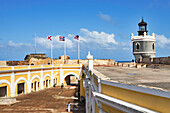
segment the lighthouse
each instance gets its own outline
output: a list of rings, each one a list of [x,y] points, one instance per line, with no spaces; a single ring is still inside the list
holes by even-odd
[[[138,32],[138,36],[134,36],[133,32],[131,35],[131,39],[133,44],[133,54],[135,58],[136,63],[137,62],[142,62],[140,61],[144,58],[151,58],[155,57],[156,54],[155,49],[155,44],[156,38],[155,40],[155,35],[153,32],[152,35],[148,35],[147,27],[147,23],[142,19],[143,20],[139,23],[138,24],[139,28]]]

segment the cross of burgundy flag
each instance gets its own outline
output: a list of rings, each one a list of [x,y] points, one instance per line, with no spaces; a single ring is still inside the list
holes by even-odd
[[[75,35],[74,38],[74,39],[79,40],[79,35]]]
[[[48,36],[48,39],[52,41],[52,36]]]
[[[63,36],[59,36],[59,40],[61,41],[65,41],[65,37]]]

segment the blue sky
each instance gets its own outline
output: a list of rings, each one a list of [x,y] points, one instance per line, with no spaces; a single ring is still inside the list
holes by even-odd
[[[130,60],[134,58],[132,54],[132,45],[131,41],[130,34],[133,33],[137,35],[138,28],[138,24],[141,20],[142,16],[148,24],[148,30],[150,35],[154,32],[156,35],[156,56],[161,57],[166,56],[170,56],[170,1],[166,0],[97,0],[0,0],[0,60],[23,60],[26,54],[34,53],[34,35],[36,32],[37,40],[37,53],[46,53],[49,58],[50,56],[50,41],[46,39],[48,35],[53,35],[53,46],[54,58],[58,58],[59,56],[64,54],[63,47],[63,43],[58,41],[58,37],[61,35],[67,38],[66,46],[67,44],[67,54],[73,59],[77,59],[77,41],[73,39],[73,35],[79,34],[81,39],[80,42],[80,51],[81,49],[80,58],[85,59],[89,50],[95,58],[108,59],[114,59],[120,61]]]

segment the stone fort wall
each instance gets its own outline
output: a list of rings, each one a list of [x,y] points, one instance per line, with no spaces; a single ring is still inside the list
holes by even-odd
[[[42,59],[32,58],[28,61],[6,61],[6,65],[8,66],[23,65],[44,65],[51,64],[51,62],[53,62],[54,65],[55,64],[78,64],[78,63],[86,65],[88,64],[88,60],[86,59],[79,59],[81,60],[73,59],[65,59],[67,60],[61,59],[53,59],[53,61],[51,59],[51,58]],[[114,65],[115,61],[116,60],[108,59],[93,59],[93,64],[96,65]]]
[[[141,61],[141,63],[152,64],[163,64],[170,65],[170,56],[166,57],[162,57],[148,58],[143,58]]]

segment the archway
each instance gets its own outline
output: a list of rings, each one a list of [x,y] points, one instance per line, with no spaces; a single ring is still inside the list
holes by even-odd
[[[8,96],[9,98],[11,90],[11,85],[9,81],[5,80],[0,80],[0,97],[3,97]]]
[[[79,76],[75,73],[67,73],[64,77],[64,81],[63,79],[64,84],[69,85],[78,85]]]
[[[57,71],[52,78],[53,80],[53,86],[56,85],[58,85],[59,84],[60,76]]]
[[[36,75],[32,77],[31,82],[31,91],[38,91],[40,88],[40,83],[41,85],[40,81],[40,77],[37,75]]]
[[[48,74],[47,73],[44,77],[43,82],[43,87],[46,88],[50,87],[51,85],[51,76]]]
[[[21,94],[26,94],[27,90],[27,84],[28,84],[26,79],[23,77],[18,78],[15,82],[15,93],[16,95]]]
[[[77,85],[78,83],[78,78],[74,75],[67,75],[69,76],[65,77],[65,81],[67,85]]]

